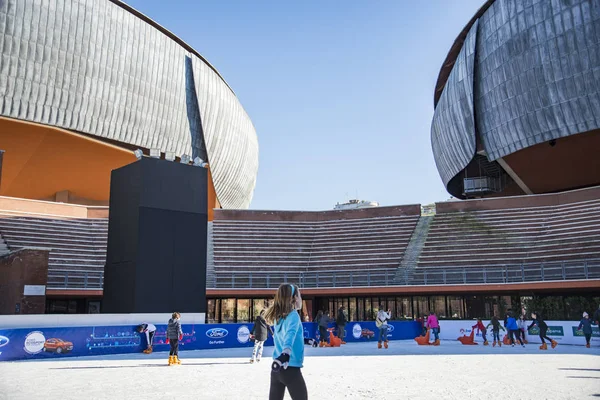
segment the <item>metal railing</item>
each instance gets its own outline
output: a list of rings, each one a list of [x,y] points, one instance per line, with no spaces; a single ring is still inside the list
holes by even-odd
[[[84,271],[62,270],[54,269],[48,272],[48,278],[47,287],[50,289],[62,289],[85,290],[103,290],[103,283],[104,273],[100,271]]]
[[[416,268],[412,272],[407,270],[397,274],[397,269],[387,269],[287,272],[238,271],[232,272],[215,271],[216,281],[216,288],[275,288],[286,282],[297,284],[302,288],[368,287],[381,286],[424,285],[497,284],[528,282],[600,279],[600,259],[577,261],[553,262],[546,263],[474,266],[422,267]]]
[[[524,264],[472,266],[420,267],[411,271],[407,270],[399,272],[395,269],[329,270],[295,272],[275,271],[271,272],[253,271],[215,272],[215,288],[241,289],[246,288],[275,288],[286,282],[297,284],[302,288],[369,287],[416,285],[500,284],[530,282],[600,279],[600,259],[587,259],[589,260]],[[103,272],[94,271],[51,270],[48,274],[48,289],[103,290]]]

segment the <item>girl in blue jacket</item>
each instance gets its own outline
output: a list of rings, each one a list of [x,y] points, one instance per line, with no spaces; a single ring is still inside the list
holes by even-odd
[[[297,311],[302,308],[302,299],[298,288],[290,284],[282,284],[277,290],[272,307],[268,309],[265,317],[268,323],[274,325],[274,345],[269,400],[283,400],[286,387],[293,400],[304,400],[308,398],[306,385],[301,372],[304,356],[304,335],[300,317]]]

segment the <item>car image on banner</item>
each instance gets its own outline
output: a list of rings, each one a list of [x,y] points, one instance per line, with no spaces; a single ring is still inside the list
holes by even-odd
[[[67,353],[73,350],[73,343],[68,341],[64,341],[58,338],[50,338],[45,341],[43,350],[47,352],[53,352],[57,354]]]

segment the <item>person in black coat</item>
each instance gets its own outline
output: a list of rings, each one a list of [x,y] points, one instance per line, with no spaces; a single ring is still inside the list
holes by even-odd
[[[547,345],[544,340],[550,341],[552,349],[556,347],[558,343],[554,340],[548,337],[547,334],[548,326],[539,313],[534,312],[531,314],[533,321],[526,330],[530,330],[533,326],[537,326],[539,330],[539,336],[541,340],[542,344],[540,347],[541,350],[547,350]]]
[[[347,343],[344,341],[345,335],[345,327],[347,323],[348,319],[344,306],[341,306],[338,310],[338,312],[336,318],[336,323],[338,331],[338,336],[341,340],[342,344],[343,344]]]
[[[587,312],[583,312],[583,317],[578,327],[578,330],[582,330],[584,334],[586,341],[586,347],[588,348],[592,347],[590,343],[593,330],[592,327],[592,322],[589,318],[589,316]]]
[[[262,356],[263,348],[264,344],[268,337],[268,333],[269,331],[273,334],[271,327],[267,323],[264,317],[265,313],[265,310],[261,310],[259,315],[256,317],[255,321],[250,337],[255,343],[250,363],[260,362]]]

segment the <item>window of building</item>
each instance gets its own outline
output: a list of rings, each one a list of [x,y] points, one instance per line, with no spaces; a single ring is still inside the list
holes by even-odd
[[[412,319],[413,317],[411,297],[396,297],[396,310],[398,319]]]
[[[235,315],[236,299],[229,298],[227,299],[221,299],[221,323],[231,323],[235,322]]]
[[[436,316],[441,319],[446,319],[447,317],[446,306],[446,300],[445,296],[431,296],[429,299],[429,304],[431,308],[430,312],[431,311],[435,312]]]
[[[237,299],[237,318],[236,322],[250,322],[250,300],[248,299]]]
[[[268,303],[266,299],[253,299],[252,302],[252,308],[253,320],[258,316],[263,309],[266,310],[268,306]]]
[[[422,296],[414,296],[413,299],[413,308],[414,312],[417,317],[421,317],[427,315],[429,315],[429,312],[428,297]]]
[[[217,305],[219,301],[218,299],[208,299],[207,302],[207,307],[206,322],[209,323],[218,323],[219,321],[218,316],[219,318],[219,314],[217,311]]]
[[[347,310],[348,312],[348,320],[351,321],[357,321],[357,311],[356,298],[352,297],[350,299],[349,297],[349,302]]]
[[[365,298],[364,305],[364,320],[366,321],[370,321],[374,320],[372,312],[371,302],[371,298]]]
[[[357,320],[360,321],[365,321],[365,311],[364,298],[358,298],[356,299],[357,303]]]
[[[455,319],[464,319],[464,299],[460,296],[447,296],[447,302],[449,313],[448,318]]]

